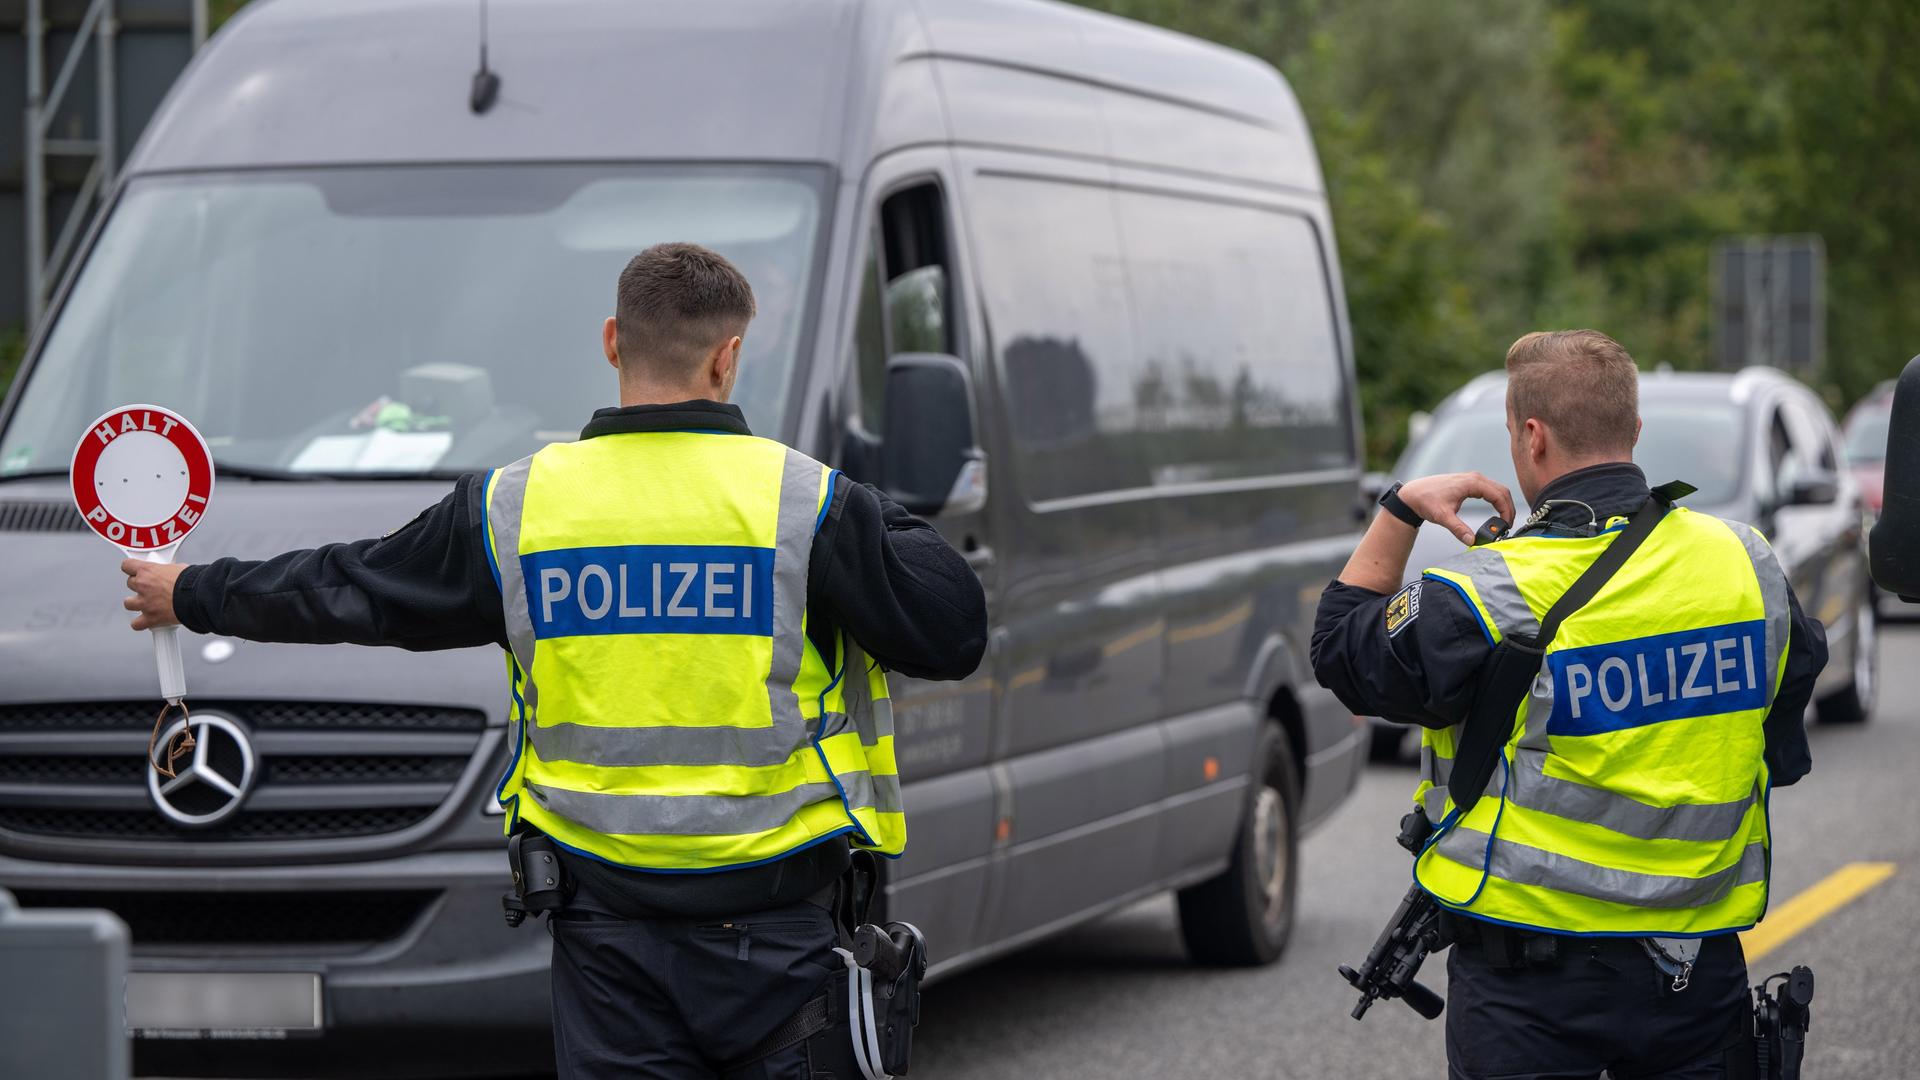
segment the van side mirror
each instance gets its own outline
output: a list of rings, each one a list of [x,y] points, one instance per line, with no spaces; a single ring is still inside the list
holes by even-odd
[[[1910,360],[1897,383],[1891,410],[1885,464],[1882,510],[1870,533],[1869,556],[1871,576],[1881,588],[1911,602],[1920,602],[1920,356]]]
[[[1825,473],[1815,473],[1795,480],[1781,502],[1781,506],[1805,506],[1830,505],[1838,499],[1838,482],[1835,476]]]
[[[986,462],[976,438],[970,375],[963,362],[952,356],[933,353],[905,353],[894,356],[887,366],[884,429],[886,434],[880,452],[881,487],[912,514],[970,513],[986,505]]]

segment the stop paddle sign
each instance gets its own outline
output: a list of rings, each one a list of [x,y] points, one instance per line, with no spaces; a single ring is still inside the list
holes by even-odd
[[[206,442],[185,418],[163,407],[142,404],[119,407],[100,416],[78,440],[69,475],[75,504],[89,528],[131,557],[159,563],[171,562],[174,551],[200,521],[213,491],[214,467]],[[179,706],[185,694],[184,670],[175,626],[152,630],[163,698]]]
[[[213,491],[213,464],[205,441],[189,422],[172,411],[151,405],[129,405],[108,412],[93,423],[77,445],[70,469],[75,503],[92,531],[133,555],[154,551],[169,554],[199,522]]]

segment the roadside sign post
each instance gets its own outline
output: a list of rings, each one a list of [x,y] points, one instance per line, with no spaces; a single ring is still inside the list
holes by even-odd
[[[113,409],[99,417],[78,440],[69,475],[75,504],[89,528],[130,558],[170,564],[180,544],[200,521],[212,495],[215,469],[205,440],[183,416],[159,406],[136,404]],[[185,710],[185,677],[177,625],[151,629],[163,706],[155,727],[156,739],[170,708]],[[167,766],[148,755],[156,771],[172,776],[171,762],[193,746],[188,728],[178,746],[169,746]]]

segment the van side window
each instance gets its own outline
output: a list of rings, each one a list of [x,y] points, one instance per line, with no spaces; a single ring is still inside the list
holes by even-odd
[[[1158,433],[1155,481],[1164,485],[1349,467],[1355,462],[1344,365],[1318,236],[1308,219],[1281,211],[1123,190],[1116,195],[1121,237],[1128,260],[1136,345],[1142,364],[1140,401],[1144,423]]]
[[[939,189],[930,183],[895,192],[882,203],[881,216],[886,275],[885,298],[890,354],[913,352],[954,353],[949,325],[950,310],[947,239],[943,205]]]
[[[888,351],[882,311],[881,273],[878,246],[870,243],[860,288],[853,343],[853,360],[858,406],[853,422],[866,434],[877,438],[882,431],[886,363]]]
[[[1100,186],[982,173],[971,210],[978,246],[979,274],[1015,456],[1015,471],[1027,500],[1034,502],[1149,485],[1152,465],[1149,442],[1141,425],[1143,396],[1151,394],[1134,354],[1125,269],[1109,190]]]
[[[951,304],[946,222],[940,189],[932,184],[921,184],[892,194],[881,204],[861,283],[853,349],[853,364],[858,407],[851,419],[870,445],[884,436],[886,366],[890,357],[907,352],[956,353],[950,318]],[[873,480],[877,477],[858,475],[859,462],[848,460],[847,467],[858,479]]]

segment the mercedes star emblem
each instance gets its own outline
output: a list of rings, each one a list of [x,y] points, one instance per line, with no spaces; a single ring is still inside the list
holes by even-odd
[[[223,821],[239,810],[255,779],[256,758],[250,739],[240,724],[220,714],[202,712],[176,721],[167,728],[160,740],[163,745],[190,725],[195,741],[190,763],[179,768],[171,780],[148,768],[147,781],[150,796],[161,813],[177,824],[190,827],[204,827]]]

